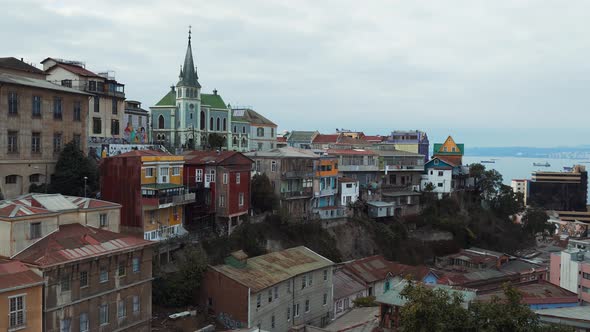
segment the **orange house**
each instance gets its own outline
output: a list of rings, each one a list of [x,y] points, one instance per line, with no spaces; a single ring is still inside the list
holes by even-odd
[[[462,165],[462,158],[464,154],[464,144],[457,144],[451,136],[448,137],[443,144],[435,143],[434,145],[432,158],[438,158],[453,165],[457,166]]]
[[[20,261],[4,261],[0,263],[0,331],[29,331],[33,332],[42,331],[42,295],[43,279]]]

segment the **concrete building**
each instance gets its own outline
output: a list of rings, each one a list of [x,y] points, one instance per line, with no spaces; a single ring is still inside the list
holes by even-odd
[[[277,148],[277,139],[276,135],[277,125],[270,120],[249,108],[236,108],[231,110],[232,114],[232,132],[234,136],[232,139],[232,149],[243,152],[252,151],[265,151]],[[248,142],[246,146],[242,145],[244,137]],[[246,135],[244,135],[245,129],[248,130]]]
[[[0,262],[0,331],[7,331],[37,332],[43,330],[43,318],[42,314],[43,302],[43,279],[32,270],[20,261],[10,261],[6,260]]]
[[[129,143],[123,136],[125,88],[123,84],[117,82],[113,71],[107,72],[95,73],[87,69],[83,62],[51,58],[47,58],[42,61],[43,69],[47,75],[47,81],[88,93],[92,96],[86,100],[85,124],[88,149],[95,151],[101,151],[104,144],[123,143]]]
[[[368,290],[363,281],[359,279],[352,274],[348,273],[341,267],[334,272],[333,282],[334,286],[333,288],[334,292],[333,317],[336,318],[344,314],[354,307],[354,300],[368,296]]]
[[[172,155],[161,151],[145,150],[140,151],[137,150],[103,159],[100,166],[102,199],[122,204],[121,217],[121,232],[134,233],[147,240],[154,241],[160,241],[187,233],[183,226],[184,216],[184,206],[195,201],[195,194],[187,192],[183,179],[184,157]]]
[[[193,58],[191,42],[191,33],[189,29],[188,43],[184,60],[184,65],[180,67],[179,80],[160,101],[150,108],[154,143],[156,143],[175,148],[203,148],[208,147],[208,136],[213,133],[221,136],[224,140],[223,145],[224,149],[230,149],[232,140],[231,119],[231,111],[220,95],[214,89],[212,94],[201,93],[201,87],[196,67]]]
[[[215,228],[220,234],[229,235],[238,226],[242,223],[250,208],[250,196],[251,181],[250,174],[252,167],[253,161],[241,153],[232,151],[191,151],[185,154],[184,175],[184,182],[188,187],[190,192],[195,194],[195,201],[186,206],[186,223],[194,229],[205,230]]]
[[[581,305],[590,305],[590,240],[586,239],[569,239],[567,248],[559,253],[555,253],[551,254],[550,272],[550,282],[577,294]]]
[[[404,151],[414,153],[420,154],[424,156],[424,162],[427,162],[429,159],[429,141],[426,132],[416,130],[412,131],[393,131],[390,136],[385,139],[383,143],[393,144],[396,150]]]
[[[265,151],[249,152],[244,155],[254,161],[255,165],[253,172],[257,174],[265,173],[269,178],[275,192],[280,197],[280,207],[284,209],[293,217],[297,219],[307,219],[311,217],[312,211],[312,201],[314,197],[314,180],[316,177],[316,170],[315,165],[321,157],[308,150],[298,149],[287,147]]]
[[[351,178],[343,177],[339,177],[338,182],[340,187],[339,189],[340,205],[346,207],[350,204],[356,202],[359,198],[359,181]]]
[[[557,172],[537,171],[532,173],[532,177],[528,184],[527,204],[533,206],[542,208],[547,210],[570,211],[587,211],[587,204],[588,176],[585,166],[579,165],[575,165],[570,172]]]
[[[376,190],[381,184],[382,178],[379,163],[379,156],[375,151],[360,149],[328,149],[325,154],[338,158],[338,169],[340,175],[358,180],[362,190],[372,189]]]
[[[0,147],[0,191],[5,198],[13,198],[29,192],[31,184],[39,185],[48,183],[53,172],[60,152],[67,143],[74,141],[83,151],[87,151],[87,132],[88,100],[91,95],[73,88],[54,84],[47,81],[44,72],[15,58],[0,58]]]
[[[0,201],[0,256],[11,257],[34,244],[41,239],[57,231],[60,225],[76,223],[81,223],[87,226],[108,230],[112,232],[119,232],[119,226],[121,205],[114,203],[95,199],[69,196],[63,196],[59,194],[41,194],[31,193],[13,200]]]
[[[77,223],[59,225],[57,230],[16,254],[13,258],[21,261],[38,270],[45,282],[43,294],[43,331],[49,331],[150,331],[151,311],[152,257],[152,243],[136,237],[124,235]]]
[[[333,298],[332,288],[333,280],[333,262],[304,247],[295,247],[284,250],[250,258],[240,251],[227,258],[225,264],[209,267],[202,281],[202,293],[203,305],[219,319],[228,328],[256,328],[269,331],[287,331],[296,326],[307,324],[320,327],[327,325],[331,318]]]
[[[346,214],[346,208],[339,205],[338,198],[338,176],[339,172],[338,167],[338,158],[327,156],[322,156],[316,161],[314,166],[315,172],[314,184],[313,188],[314,192],[314,197],[312,205],[314,215],[322,219],[343,218]]]
[[[150,136],[151,128],[149,112],[141,108],[141,103],[137,101],[127,100],[125,103],[125,108],[124,112],[125,118],[125,127],[123,130],[123,138],[131,144],[146,144],[151,142]]]
[[[457,166],[442,159],[435,157],[424,165],[425,170],[421,180],[421,190],[424,191],[430,183],[431,185],[432,192],[437,193],[441,198],[443,194],[448,194],[453,191],[454,186],[453,179],[453,169]]]
[[[523,196],[523,201],[525,202],[527,201],[528,185],[528,180],[526,179],[512,179],[511,182],[511,187],[514,193],[521,193]]]
[[[305,149],[311,149],[313,142],[315,138],[320,133],[317,131],[292,131],[287,133],[286,137],[288,146],[296,148]]]

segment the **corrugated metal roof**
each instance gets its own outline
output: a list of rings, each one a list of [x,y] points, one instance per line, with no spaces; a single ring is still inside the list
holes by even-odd
[[[334,273],[333,280],[333,285],[334,293],[333,295],[334,299],[339,299],[360,292],[366,288],[364,284],[351,275],[346,273],[342,268]]]
[[[571,307],[552,309],[543,309],[534,311],[537,315],[554,317],[572,319],[588,322],[590,322],[590,306],[579,306],[577,307]]]
[[[53,211],[75,210],[78,209],[78,206],[60,194],[32,194],[32,199],[37,202],[42,206],[47,209]]]
[[[315,159],[321,157],[309,150],[300,149],[292,147],[283,147],[265,151],[258,151],[245,153],[244,155],[250,158],[255,159],[259,157],[274,158],[308,158]]]
[[[408,285],[408,281],[403,280],[398,283],[392,286],[390,290],[381,295],[376,298],[376,302],[390,305],[395,306],[404,306],[407,302],[407,298],[400,295],[404,288]],[[476,291],[471,289],[454,287],[453,286],[433,284],[428,284],[418,283],[425,287],[430,288],[434,290],[443,290],[451,294],[455,293],[459,293],[462,297],[463,301],[463,307],[474,300],[476,296]]]
[[[245,268],[239,268],[225,264],[212,267],[211,268],[240,283],[247,287],[251,288],[254,293],[293,277],[302,274],[312,271],[332,266],[334,263],[309,249],[303,246],[292,248],[247,259]]]
[[[0,263],[0,293],[6,290],[17,287],[25,287],[25,286],[38,284],[43,282],[42,278],[26,266],[26,265],[19,261],[5,261]]]
[[[0,82],[4,83],[20,85],[44,89],[48,89],[62,92],[79,94],[86,95],[90,95],[90,94],[71,88],[55,84],[45,80],[37,79],[21,76],[14,75],[5,73],[0,73]]]

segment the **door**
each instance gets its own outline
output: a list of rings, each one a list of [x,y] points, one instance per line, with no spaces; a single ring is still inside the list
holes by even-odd
[[[167,167],[161,167],[158,174],[159,178],[158,179],[158,183],[168,183],[169,175],[169,168]]]

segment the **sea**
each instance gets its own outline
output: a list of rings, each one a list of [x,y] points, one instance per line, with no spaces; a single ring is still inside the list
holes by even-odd
[[[503,175],[503,184],[510,185],[512,179],[530,179],[532,171],[555,171],[560,172],[564,171],[564,167],[571,167],[576,164],[585,165],[590,172],[590,159],[564,159],[516,157],[498,157],[476,156],[463,156],[463,164],[481,163],[483,161],[494,161],[494,163],[482,163],[487,169],[494,169]],[[549,163],[549,167],[536,166],[532,165],[535,163]]]

